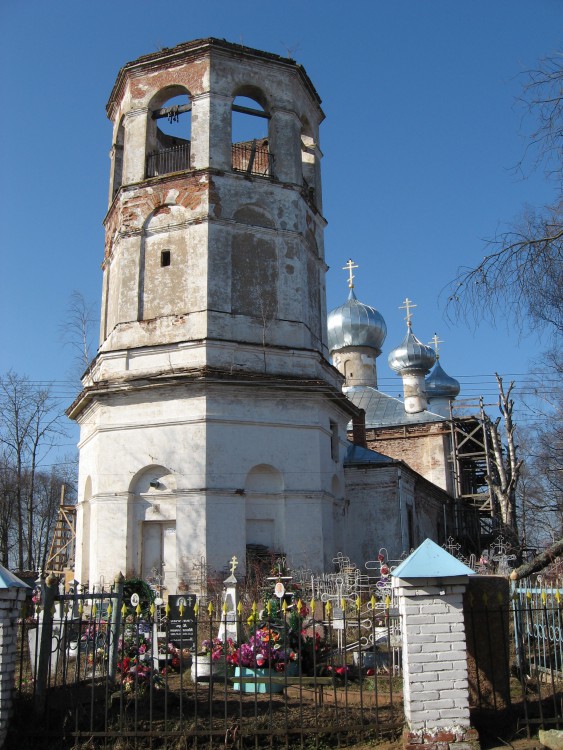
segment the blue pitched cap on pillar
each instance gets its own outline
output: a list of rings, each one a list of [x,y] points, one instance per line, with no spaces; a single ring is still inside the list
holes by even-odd
[[[0,590],[12,588],[30,588],[30,587],[6,568],[0,564]]]
[[[430,539],[427,539],[396,568],[391,573],[392,577],[406,579],[452,578],[476,574],[473,570],[445,550]]]

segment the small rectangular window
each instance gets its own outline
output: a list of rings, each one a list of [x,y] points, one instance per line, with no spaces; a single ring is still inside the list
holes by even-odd
[[[161,253],[161,267],[165,267],[170,266],[171,262],[171,254],[170,250],[163,250]]]

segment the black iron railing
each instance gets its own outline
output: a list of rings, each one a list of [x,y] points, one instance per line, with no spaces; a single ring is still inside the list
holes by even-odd
[[[233,170],[246,173],[245,174],[269,177],[273,177],[274,171],[274,155],[270,153],[267,145],[260,145],[254,140],[253,142],[232,144],[232,166]]]
[[[146,177],[149,178],[186,170],[190,169],[190,142],[164,149],[158,150],[147,155],[146,164]]]
[[[23,615],[15,682],[18,690],[10,740],[24,744],[24,738],[38,748],[54,747],[53,742],[71,738],[78,744],[88,739],[92,747],[105,747],[117,738],[134,738],[150,743],[164,740],[217,748],[254,746],[267,737],[270,748],[287,748],[290,741],[301,748],[393,736],[403,725],[402,682],[394,667],[393,631],[395,619],[386,607],[380,611],[351,604],[339,611],[317,602],[272,608],[272,602],[260,616],[257,606],[233,616],[216,613],[202,601],[199,608],[163,610],[124,593],[122,582],[108,593],[61,596],[50,587],[37,609]],[[34,707],[34,722],[28,719]]]

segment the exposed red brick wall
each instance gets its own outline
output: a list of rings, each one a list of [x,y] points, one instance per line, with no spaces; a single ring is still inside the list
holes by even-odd
[[[422,425],[418,427],[400,427],[382,430],[367,430],[367,447],[395,459],[403,461],[422,476],[429,478],[430,472],[438,470],[445,476],[447,472],[449,427],[442,425]]]

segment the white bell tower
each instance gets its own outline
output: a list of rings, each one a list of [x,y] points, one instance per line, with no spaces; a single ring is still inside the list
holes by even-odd
[[[122,67],[106,108],[113,125],[109,209],[104,222],[106,231],[100,348],[83,381],[83,390],[67,413],[81,425],[76,576],[82,583],[113,579],[114,573],[162,577],[167,592],[194,590],[200,575],[193,572],[203,557],[209,569],[221,570],[233,555],[244,562],[247,545],[259,544],[286,555],[291,562],[319,569],[329,564],[339,542],[336,522],[343,504],[343,460],[346,450],[346,426],[355,408],[341,395],[342,378],[327,360],[324,250],[319,135],[323,115],[317,94],[303,68],[294,61],[215,39],[204,39],[152,53]],[[241,138],[238,134],[239,118],[249,120]]]

